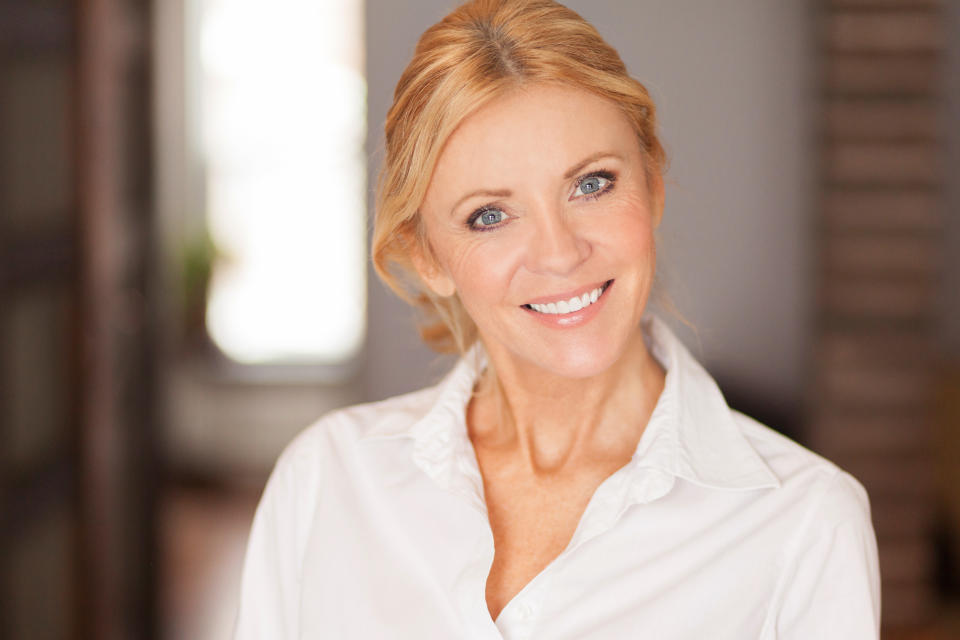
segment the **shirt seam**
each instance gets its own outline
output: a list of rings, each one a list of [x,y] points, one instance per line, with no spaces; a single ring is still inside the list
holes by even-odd
[[[770,598],[765,619],[761,628],[760,639],[773,638],[774,621],[782,599],[788,574],[798,561],[802,542],[811,531],[816,514],[820,509],[827,494],[841,473],[840,468],[834,468],[832,472],[803,517],[801,524],[785,549],[784,554],[784,561],[779,578]]]

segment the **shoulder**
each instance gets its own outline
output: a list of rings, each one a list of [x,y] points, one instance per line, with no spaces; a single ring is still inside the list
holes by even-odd
[[[829,460],[752,418],[735,410],[731,410],[734,420],[750,444],[780,481],[782,497],[806,508],[806,524],[813,528],[835,525],[844,522],[856,522],[870,527],[870,510],[867,492],[858,480]]]
[[[267,481],[255,513],[246,551],[236,629],[236,638],[293,637],[297,630],[300,586],[312,535],[323,499],[335,491],[351,487],[356,476],[351,474],[357,443],[369,434],[381,430],[391,433],[401,433],[429,409],[434,391],[428,389],[379,402],[349,407],[328,413],[301,431],[281,452]]]
[[[275,465],[274,474],[292,475],[303,478],[313,475],[328,462],[331,455],[345,454],[365,438],[402,436],[434,406],[438,392],[435,386],[379,401],[348,406],[327,413],[305,428],[284,448]]]
[[[879,626],[879,570],[877,549],[867,493],[859,481],[832,462],[749,417],[734,411],[734,418],[747,440],[780,480],[780,487],[766,494],[781,522],[783,535],[779,543],[779,578],[773,590],[763,637],[792,638],[858,638],[877,637]]]
[[[356,452],[360,441],[372,434],[402,434],[429,408],[433,397],[433,389],[427,389],[377,402],[351,406],[333,411],[323,416],[301,431],[280,453],[266,483],[258,508],[259,518],[284,535],[295,534],[298,550],[303,548],[312,517],[321,497],[335,486],[347,486],[355,473]]]

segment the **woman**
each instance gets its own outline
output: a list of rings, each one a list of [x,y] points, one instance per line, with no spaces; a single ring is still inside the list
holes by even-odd
[[[373,243],[374,264],[387,282],[428,316],[423,333],[430,345],[464,354],[455,369],[435,388],[329,414],[299,436],[280,457],[257,511],[247,553],[237,630],[238,638],[874,638],[878,635],[879,603],[876,551],[866,494],[857,481],[831,464],[727,406],[714,382],[661,321],[645,311],[656,273],[654,233],[662,215],[664,154],[656,136],[654,107],[644,87],[629,77],[616,52],[578,15],[549,0],[476,0],[463,5],[425,33],[399,83],[386,124],[386,156],[380,184]]]

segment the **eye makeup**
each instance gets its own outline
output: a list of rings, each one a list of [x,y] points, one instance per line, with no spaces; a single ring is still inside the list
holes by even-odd
[[[574,192],[581,189],[585,184],[592,179],[599,178],[606,181],[606,184],[600,185],[597,190],[589,193],[585,193],[579,196],[574,195],[569,199],[585,199],[592,200],[613,190],[617,179],[617,175],[607,169],[601,169],[582,176],[577,179]]]
[[[470,214],[466,221],[466,226],[471,230],[483,232],[490,231],[500,227],[509,216],[499,207],[492,205],[484,205]],[[499,213],[499,219],[496,218]]]
[[[510,216],[499,206],[492,204],[487,204],[473,211],[466,219],[465,225],[470,231],[486,232],[495,230],[501,227]],[[570,200],[593,200],[612,191],[617,179],[617,175],[611,171],[605,169],[601,169],[580,176],[575,182],[574,191],[580,190],[586,182],[592,179],[602,179],[605,184],[599,184],[596,191],[579,195],[571,195]]]

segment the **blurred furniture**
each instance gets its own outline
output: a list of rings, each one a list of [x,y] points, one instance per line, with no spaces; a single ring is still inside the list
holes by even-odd
[[[155,409],[149,230],[152,214],[150,168],[150,105],[148,99],[148,0],[81,0],[77,2],[10,0],[0,5],[0,345],[0,638],[153,638],[154,599],[157,413]]]

